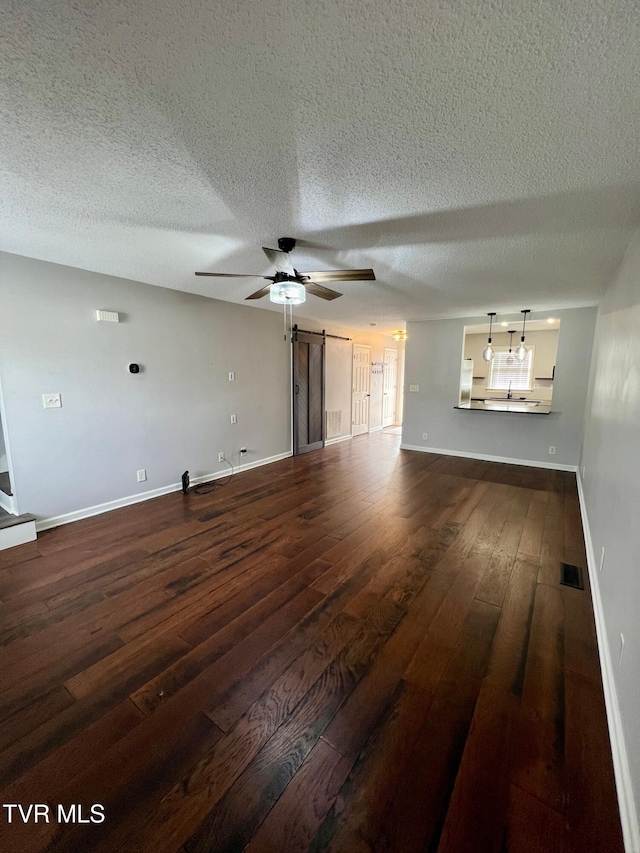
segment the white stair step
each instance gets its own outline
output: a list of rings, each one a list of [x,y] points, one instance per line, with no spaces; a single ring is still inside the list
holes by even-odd
[[[2,550],[33,541],[37,538],[37,535],[34,516],[29,514],[25,514],[18,516],[13,515],[0,509],[0,550]]]

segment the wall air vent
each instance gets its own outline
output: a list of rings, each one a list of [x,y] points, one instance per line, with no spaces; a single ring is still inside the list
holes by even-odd
[[[326,435],[327,439],[340,436],[342,432],[342,410],[335,410],[326,412]]]

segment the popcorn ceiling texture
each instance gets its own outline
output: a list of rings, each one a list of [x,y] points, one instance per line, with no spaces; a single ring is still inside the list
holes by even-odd
[[[259,248],[286,234],[305,239],[313,246],[295,250],[298,269],[373,265],[378,282],[343,284],[344,298],[329,304],[310,297],[300,313],[321,320],[365,324],[444,316],[467,316],[491,310],[549,309],[596,303],[640,221],[639,67],[640,19],[636,0],[403,1],[269,0],[258,2],[139,0],[33,0],[21,3],[6,1],[0,9],[0,250],[239,302],[255,287],[251,281],[195,279],[193,270],[271,273]]]

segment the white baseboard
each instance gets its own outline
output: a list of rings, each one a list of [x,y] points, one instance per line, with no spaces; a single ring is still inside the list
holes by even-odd
[[[174,483],[164,487],[125,497],[57,516],[37,520],[35,524],[38,532],[87,518],[120,508],[149,500],[167,494],[181,490],[182,483]],[[278,461],[292,456],[291,451],[283,453],[234,467],[233,473],[235,474]],[[213,480],[226,478],[230,472],[228,468],[226,470],[197,477],[191,479],[191,484],[195,485]]]
[[[380,426],[376,426],[369,429],[368,432],[371,433],[378,431],[380,431],[384,428],[381,425]]]
[[[340,436],[332,438],[325,440],[325,446],[328,446],[351,439],[352,438],[351,434],[347,434],[349,435]]]
[[[461,451],[420,446],[414,446],[401,444],[400,449],[468,458],[484,461],[495,462],[547,469],[573,472],[577,472],[579,466],[554,463],[497,456]]]
[[[37,536],[35,521],[31,520],[6,528],[0,530],[0,550],[2,550],[20,545],[36,540]]]
[[[589,524],[582,480],[579,472],[577,478],[579,500],[585,539],[588,571],[590,580],[604,694],[620,815],[626,853],[638,853],[640,849],[640,831],[633,793],[632,781],[625,743],[609,645],[599,585],[597,566]]]

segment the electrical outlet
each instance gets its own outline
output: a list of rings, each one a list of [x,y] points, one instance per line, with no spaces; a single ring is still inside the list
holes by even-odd
[[[57,393],[42,394],[43,404],[43,408],[59,408],[62,406],[61,399],[61,395]]]
[[[606,547],[602,546],[601,557],[599,568],[599,571],[602,572],[604,566],[605,552],[605,548]]]
[[[231,415],[230,418],[230,423],[232,424],[236,424],[237,422],[237,416],[235,415]]]
[[[549,446],[549,450],[548,451],[550,455],[555,455],[556,451],[556,447],[554,446]]]
[[[139,482],[143,482],[147,480],[147,474],[146,469],[141,469],[137,471],[137,481]]]
[[[625,641],[624,636],[621,632],[620,637],[620,646],[619,655],[618,666],[622,665],[624,653],[625,645]]]
[[[427,440],[428,438],[428,433],[424,432],[426,433],[423,433],[423,440]]]
[[[230,382],[235,381],[235,372],[231,371],[230,371],[228,375],[228,378]]]
[[[218,457],[218,461],[221,462],[225,461],[225,456],[224,452],[219,452]]]

